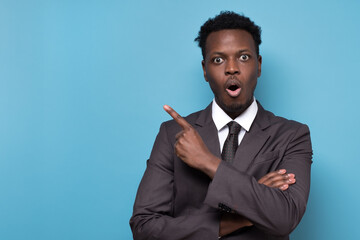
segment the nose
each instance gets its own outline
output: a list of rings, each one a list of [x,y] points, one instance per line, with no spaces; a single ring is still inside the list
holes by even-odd
[[[238,62],[234,59],[235,60],[229,59],[227,62],[225,70],[225,75],[232,75],[239,74],[240,72],[239,65],[238,67]]]

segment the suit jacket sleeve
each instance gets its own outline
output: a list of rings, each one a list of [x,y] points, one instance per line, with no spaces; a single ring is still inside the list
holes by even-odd
[[[244,172],[240,171],[231,165],[224,162],[221,163],[209,187],[205,201],[208,204],[213,207],[225,208],[225,210],[232,210],[252,221],[257,228],[271,235],[282,236],[287,236],[297,225],[300,221],[305,211],[310,185],[310,168],[312,161],[312,150],[309,130],[306,125],[296,124],[297,128],[292,127],[292,132],[288,135],[287,139],[280,148],[279,160],[269,160],[275,163],[271,170],[273,170],[285,168],[287,172],[296,174],[296,183],[290,186],[288,190],[284,191],[275,188],[271,188],[257,182],[257,180],[253,175],[249,175],[251,170]]]
[[[130,220],[130,224],[133,234],[135,240],[156,239],[172,240],[183,239],[217,239],[219,228],[219,216],[217,212],[207,212],[199,210],[194,210],[188,215],[173,217],[174,177],[174,171],[173,167],[174,149],[170,142],[166,127],[166,123],[163,123],[156,139],[154,145],[150,158],[147,163],[147,168],[140,184],[134,206],[133,215]]]

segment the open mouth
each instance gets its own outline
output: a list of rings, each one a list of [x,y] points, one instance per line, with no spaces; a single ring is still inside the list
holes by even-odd
[[[228,89],[231,91],[236,91],[239,87],[236,85],[231,85]]]
[[[240,95],[241,89],[240,85],[237,81],[231,80],[229,81],[228,82],[226,88],[226,92],[232,97],[236,97]]]

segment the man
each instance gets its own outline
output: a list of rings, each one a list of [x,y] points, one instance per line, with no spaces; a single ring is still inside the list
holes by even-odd
[[[205,78],[216,97],[206,109],[183,118],[167,105],[163,108],[175,119],[162,124],[154,145],[145,173],[139,187],[130,224],[133,232],[134,239],[162,239],[166,240],[189,239],[260,239],[289,239],[289,234],[299,223],[305,211],[309,192],[312,151],[309,131],[306,125],[278,117],[263,109],[253,96],[258,78],[261,74],[262,59],[259,53],[259,46],[261,42],[260,29],[248,18],[232,12],[223,12],[214,18],[207,21],[202,27],[196,40],[202,49],[203,59],[202,64]]]

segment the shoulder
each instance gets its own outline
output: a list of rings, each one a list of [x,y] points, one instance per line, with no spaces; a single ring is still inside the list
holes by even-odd
[[[312,146],[311,142],[310,131],[307,125],[294,120],[290,120],[283,117],[277,116],[271,112],[259,108],[259,111],[254,123],[257,125],[254,129],[255,135],[258,129],[259,130],[264,133],[268,136],[268,146],[270,146],[271,150],[278,149],[282,149],[287,151],[294,152],[310,154],[311,157],[312,151]]]
[[[293,120],[288,119],[280,116],[278,116],[273,113],[262,108],[262,107],[259,103],[259,111],[257,116],[255,120],[258,124],[262,124],[268,127],[266,127],[268,131],[275,132],[280,134],[286,132],[308,132],[309,134],[309,128],[306,124]]]

